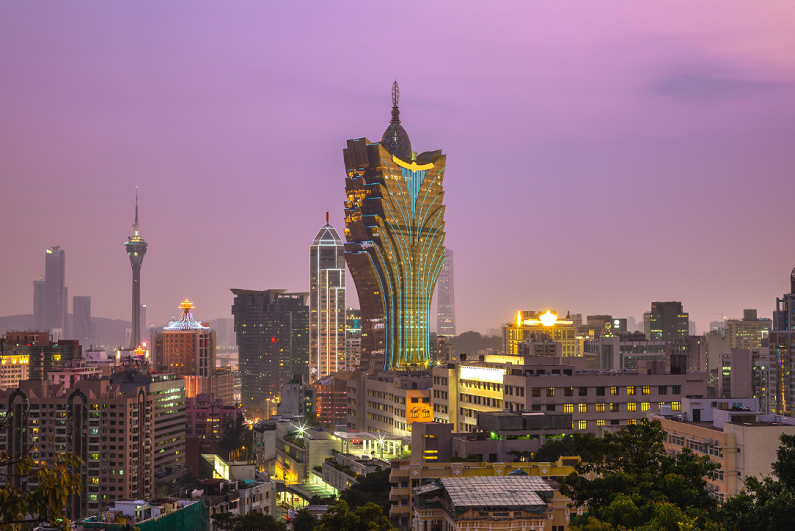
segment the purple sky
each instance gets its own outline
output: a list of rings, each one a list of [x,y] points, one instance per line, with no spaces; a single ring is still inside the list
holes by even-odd
[[[455,253],[457,329],[486,331],[511,318],[518,308],[641,316],[652,300],[681,300],[702,331],[718,312],[741,318],[743,308],[758,308],[761,316],[770,316],[776,298],[786,291],[795,256],[787,221],[795,190],[795,2],[610,2],[420,3],[340,2],[188,2],[184,3],[0,3],[0,175],[2,179],[0,315],[32,313],[32,281],[44,272],[44,250],[55,241],[66,250],[69,295],[91,295],[93,315],[129,319],[131,270],[122,244],[132,231],[134,186],[139,186],[142,236],[151,244],[143,266],[142,294],[150,322],[163,323],[186,297],[194,301],[196,318],[230,317],[231,288],[308,290],[308,245],[330,209],[332,222],[341,232],[344,195],[343,147],[347,138],[365,136],[377,142],[390,118],[390,84],[397,77],[401,88],[401,118],[416,151],[442,149],[449,157],[445,181],[447,244]],[[348,297],[357,306],[353,284]]]

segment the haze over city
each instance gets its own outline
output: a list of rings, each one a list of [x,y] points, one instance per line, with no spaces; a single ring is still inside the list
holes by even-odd
[[[0,8],[0,92],[0,163],[5,191],[0,223],[6,256],[0,277],[0,315],[33,313],[32,281],[44,274],[44,251],[55,242],[65,250],[68,295],[91,295],[93,316],[130,319],[130,264],[121,244],[132,234],[135,187],[139,194],[141,235],[149,242],[141,289],[149,323],[161,324],[177,313],[180,301],[190,297],[201,320],[230,316],[231,288],[308,290],[308,246],[330,211],[332,225],[343,232],[344,170],[341,153],[347,138],[379,140],[390,119],[390,86],[396,78],[401,86],[401,119],[417,152],[441,149],[449,156],[445,186],[446,246],[455,252],[457,330],[489,331],[522,309],[641,317],[651,301],[680,300],[701,331],[721,314],[739,318],[747,307],[768,318],[795,262],[784,221],[794,189],[795,6],[791,3],[669,2],[655,7],[629,2],[528,5],[427,4],[313,3],[227,5],[186,3],[120,5],[88,2],[76,4],[5,3]],[[348,305],[357,306],[354,282],[348,282]]]

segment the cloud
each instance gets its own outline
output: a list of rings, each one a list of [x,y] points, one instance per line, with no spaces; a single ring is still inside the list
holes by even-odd
[[[650,86],[649,91],[652,94],[665,97],[685,99],[708,99],[752,97],[776,92],[790,87],[790,83],[769,82],[753,80],[677,73],[663,78]]]

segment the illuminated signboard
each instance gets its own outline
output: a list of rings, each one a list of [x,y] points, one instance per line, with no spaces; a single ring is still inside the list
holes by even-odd
[[[462,366],[460,368],[459,378],[463,380],[470,380],[486,382],[502,383],[505,370],[497,368]]]

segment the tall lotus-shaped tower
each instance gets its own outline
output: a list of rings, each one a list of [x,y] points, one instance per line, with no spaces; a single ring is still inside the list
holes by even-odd
[[[362,339],[361,369],[368,371],[427,367],[431,359],[429,332],[431,298],[440,270],[444,262],[444,194],[442,184],[447,157],[438,150],[417,154],[412,152],[409,138],[399,119],[399,89],[396,81],[392,90],[392,119],[379,144],[364,138],[349,140],[343,152],[346,171],[345,236],[345,257],[357,289],[361,307]]]

